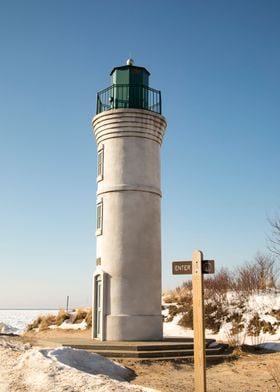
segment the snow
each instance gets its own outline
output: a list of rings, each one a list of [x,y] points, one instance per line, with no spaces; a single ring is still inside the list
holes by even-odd
[[[193,331],[189,329],[187,329],[176,324],[179,322],[179,321],[181,317],[180,315],[176,316],[175,316],[172,322],[165,322],[163,325],[163,335],[166,337],[193,337]]]
[[[22,334],[27,326],[29,324],[40,315],[55,314],[57,313],[57,310],[53,310],[31,309],[11,309],[13,310],[5,309],[0,309],[0,333],[11,333]]]
[[[155,390],[129,384],[128,380],[133,376],[132,372],[119,364],[94,353],[67,347],[47,348],[32,348],[29,344],[12,343],[5,339],[0,337],[0,391],[27,390],[33,392],[47,392],[55,390],[56,392],[71,391],[87,392],[91,391],[102,392],[121,391],[151,392]],[[0,333],[4,334],[13,333],[22,333],[28,324],[40,315],[56,314],[57,310],[46,311],[40,310],[0,310]],[[255,312],[259,313],[261,319],[274,323],[277,319],[271,315],[271,309],[280,309],[280,295],[266,295],[262,294],[249,297],[245,319],[249,320]],[[275,335],[263,334],[257,337],[250,337],[246,335],[246,330],[235,337],[242,343],[257,344],[271,351],[280,351],[280,326]],[[193,331],[177,325],[181,315],[176,315],[172,322],[164,322],[164,337],[193,337]],[[229,337],[230,323],[224,323],[217,335],[206,329],[206,337],[215,339],[226,343]],[[63,323],[60,328],[82,329],[86,327],[85,321],[78,324],[71,323],[71,318]],[[164,309],[163,313],[166,317],[169,309]]]
[[[276,351],[280,352],[280,342],[278,343],[272,343],[266,342],[268,343],[261,344],[261,347],[263,347],[267,349],[268,350],[275,351],[276,353]]]
[[[82,392],[96,391],[101,392],[121,391],[151,392],[155,390],[134,385],[130,385],[127,381],[131,376],[131,371],[111,361],[101,357],[99,355],[80,350],[65,347],[61,348],[43,350],[31,348],[30,346],[10,343],[1,338],[0,341],[0,392],[18,390],[34,392],[45,392],[54,391],[58,392],[69,391],[73,392],[77,391]]]
[[[56,325],[50,325],[49,328],[52,329],[58,329],[56,328],[63,329],[68,329],[79,330],[83,330],[87,328],[87,324],[84,320],[80,323],[73,323],[69,320],[65,320],[62,324],[58,326]]]
[[[78,349],[74,349],[67,347],[59,347],[59,348],[48,350],[39,350],[45,357],[63,364],[81,371],[91,374],[102,374],[114,379],[121,381],[127,380],[131,378],[133,374],[130,370],[95,353],[91,353],[83,350]]]
[[[11,310],[5,309],[0,309],[0,333],[5,334],[11,334],[9,333],[18,334],[23,334],[28,324],[30,324],[39,316],[56,315],[58,312],[57,308],[52,310],[32,309],[21,309],[23,310],[15,309]],[[87,328],[87,324],[84,320],[80,323],[72,323],[70,317],[70,320],[65,320],[59,327],[55,325],[49,327],[51,328],[72,329],[79,330],[77,329],[83,330]],[[73,311],[71,314],[72,320],[76,317]]]
[[[261,319],[272,323],[273,324],[277,322],[277,319],[270,314],[272,309],[276,310],[280,310],[280,294],[275,292],[275,293],[251,295],[248,299],[247,310],[244,316],[245,321],[248,321],[257,312]],[[262,347],[272,351],[280,351],[280,324],[278,327],[277,333],[273,335],[261,332],[259,336],[248,336],[246,330],[246,329],[234,337],[239,344],[255,345],[259,345]],[[180,337],[193,338],[193,330],[176,325],[182,316],[176,315],[172,322],[165,322],[163,328],[165,337],[173,337],[175,336]],[[206,329],[205,334],[206,338],[214,339],[220,342],[228,343],[232,337],[230,335],[231,323],[224,323],[217,334],[213,334],[211,330]],[[163,315],[168,316],[168,309],[164,309]],[[234,294],[229,292],[229,297],[234,300]],[[233,307],[232,311],[237,311]]]
[[[18,329],[6,324],[2,322],[0,322],[0,333],[3,334],[16,334],[18,331]]]
[[[262,313],[268,312],[272,309],[280,309],[280,293],[276,292],[268,294],[264,294],[250,295],[248,303],[249,307],[253,309],[258,312],[264,312]]]

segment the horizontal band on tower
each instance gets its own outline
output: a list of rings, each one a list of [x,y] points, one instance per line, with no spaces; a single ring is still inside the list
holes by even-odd
[[[118,138],[131,137],[135,137],[147,139],[154,141],[161,145],[162,141],[162,137],[157,137],[153,134],[145,132],[131,132],[131,130],[125,131],[124,129],[120,130],[118,126],[115,132],[110,132],[109,132],[105,130],[105,132],[101,134],[96,134],[96,139],[97,145],[109,139]],[[110,127],[110,131],[113,129],[111,128]]]
[[[112,110],[106,111],[99,114],[94,117],[92,123],[96,138],[98,144],[110,138],[125,137],[136,137],[149,139],[161,144],[166,128],[166,122],[164,117],[156,113],[150,112],[146,110],[136,109],[114,109]]]
[[[146,192],[154,194],[161,197],[162,195],[161,191],[158,188],[150,186],[143,186],[133,185],[119,184],[121,185],[109,186],[104,186],[97,189],[97,196],[99,196],[106,193],[114,192],[133,191],[142,192]]]

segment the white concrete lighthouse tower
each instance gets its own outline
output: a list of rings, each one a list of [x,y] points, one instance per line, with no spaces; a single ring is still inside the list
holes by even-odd
[[[160,149],[166,126],[165,118],[161,114],[161,97],[160,92],[149,87],[149,72],[143,67],[134,66],[132,60],[128,60],[127,65],[115,68],[111,71],[112,85],[97,94],[97,113],[92,122],[98,151],[97,196],[97,247],[96,270],[94,275],[93,292],[93,337],[101,340],[126,341],[162,340],[161,293],[161,222]]]

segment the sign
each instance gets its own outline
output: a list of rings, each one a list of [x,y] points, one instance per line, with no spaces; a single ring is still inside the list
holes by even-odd
[[[176,262],[172,262],[172,273],[175,274],[192,274],[192,261],[174,261]]]
[[[175,261],[173,262],[172,263],[172,272],[174,275],[185,274],[192,274],[192,261]],[[215,272],[215,264],[214,260],[203,260],[202,263],[202,273],[205,274],[211,274]]]
[[[202,273],[205,274],[211,274],[215,272],[215,261],[213,260],[202,260]]]

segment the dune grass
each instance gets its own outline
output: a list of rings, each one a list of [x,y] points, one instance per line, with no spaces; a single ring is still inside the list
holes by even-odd
[[[43,331],[47,329],[51,326],[55,326],[58,327],[62,325],[65,321],[69,320],[69,324],[73,323],[74,324],[78,324],[84,321],[86,322],[87,328],[90,328],[92,324],[92,308],[77,308],[70,312],[64,309],[60,309],[56,315],[52,314],[44,315],[39,315],[32,323],[27,326],[27,331]]]

